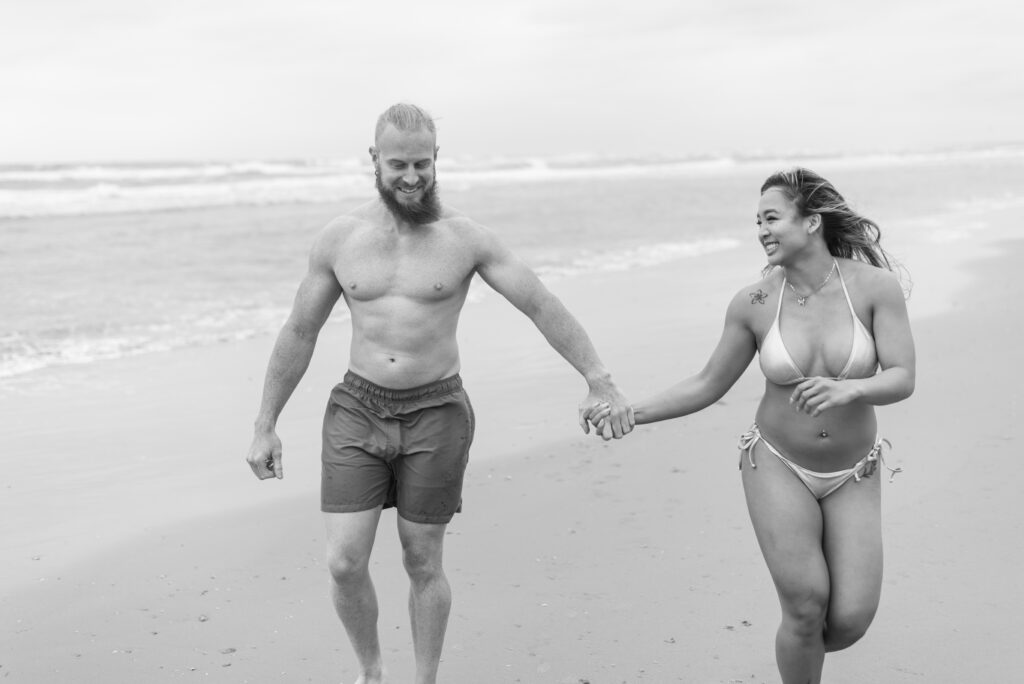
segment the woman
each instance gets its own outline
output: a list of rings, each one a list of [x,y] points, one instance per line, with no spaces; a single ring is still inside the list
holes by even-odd
[[[763,185],[757,214],[758,238],[769,260],[763,279],[738,291],[728,306],[723,337],[700,373],[633,407],[636,423],[649,423],[690,414],[715,403],[737,381],[757,351],[767,385],[753,425],[740,439],[742,480],[751,521],[782,605],[782,620],[776,636],[777,662],[784,684],[820,682],[825,652],[848,648],[864,634],[875,613],[880,596],[882,569],[879,477],[872,477],[886,441],[877,438],[875,407],[910,397],[915,384],[915,354],[902,287],[879,243],[879,227],[854,212],[832,184],[809,170],[799,168],[772,175]],[[590,418],[600,434],[606,410],[599,407]]]

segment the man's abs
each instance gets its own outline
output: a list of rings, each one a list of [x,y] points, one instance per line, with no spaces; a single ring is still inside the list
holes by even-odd
[[[388,348],[365,345],[358,345],[353,341],[348,368],[355,373],[380,386],[395,390],[406,389],[426,385],[457,374],[461,368],[457,348],[453,343],[450,347],[425,349],[417,353],[411,353]]]
[[[349,367],[352,371],[378,385],[393,389],[406,389],[431,383],[458,373],[460,369],[459,353],[456,338],[457,321],[463,298],[436,303],[400,301],[353,302],[350,307],[353,331]]]

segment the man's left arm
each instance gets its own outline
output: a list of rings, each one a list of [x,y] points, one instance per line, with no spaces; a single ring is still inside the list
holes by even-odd
[[[584,416],[584,409],[603,402],[610,405],[611,413],[608,419],[611,435],[607,431],[602,436],[606,439],[613,437],[617,439],[630,432],[634,425],[632,409],[604,366],[584,328],[557,297],[549,291],[532,270],[487,229],[476,227],[479,251],[477,270],[486,283],[531,319],[552,347],[572,365],[586,380],[589,390],[579,407],[579,421],[584,432],[589,433],[589,424]]]

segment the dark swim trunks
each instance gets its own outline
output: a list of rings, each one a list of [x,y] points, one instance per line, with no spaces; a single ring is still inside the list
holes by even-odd
[[[396,507],[402,518],[418,523],[448,523],[461,507],[462,484],[475,425],[474,414],[460,377],[456,375],[424,386],[401,390],[383,388],[349,371],[331,393],[324,418],[322,460],[322,511],[327,512],[357,512],[377,507]]]

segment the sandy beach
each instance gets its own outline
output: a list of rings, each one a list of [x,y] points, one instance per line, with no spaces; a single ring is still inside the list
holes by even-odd
[[[1,501],[0,680],[15,682],[352,682],[355,661],[328,599],[318,492],[319,425],[328,391],[345,370],[348,327],[332,322],[322,335],[314,362],[281,419],[286,478],[258,483],[244,461],[272,339],[266,338],[91,364],[64,374],[59,388],[42,370],[29,381],[11,383],[0,397],[7,451],[19,455],[8,468]],[[764,382],[753,365],[720,404],[689,418],[640,428],[625,440],[607,443],[581,434],[574,416],[586,386],[525,319],[493,293],[464,311],[460,333],[464,379],[479,418],[463,509],[449,527],[445,561],[455,597],[440,675],[444,682],[568,684],[776,682],[773,644],[778,604],[747,517],[736,465],[735,438],[751,421]],[[908,402],[879,409],[881,431],[893,444],[892,461],[906,470],[883,490],[886,566],[882,603],[874,624],[860,644],[827,658],[824,681],[836,684],[1013,681],[1024,595],[1015,576],[1022,559],[1020,516],[1016,506],[1022,352],[1016,335],[1024,242],[1010,240],[1013,207],[977,216],[991,228],[984,233],[956,233],[956,217],[949,218],[946,233],[893,234],[891,247],[915,277],[910,306],[918,353],[918,390]],[[590,332],[604,360],[627,395],[639,398],[699,369],[718,337],[725,305],[738,286],[753,281],[762,261],[754,244],[744,248],[644,269],[549,283]],[[392,509],[383,514],[371,568],[381,602],[380,633],[393,682],[411,681],[412,661],[403,574]],[[47,488],[51,473],[65,467],[76,473],[59,488]],[[112,453],[134,454],[120,464]]]

